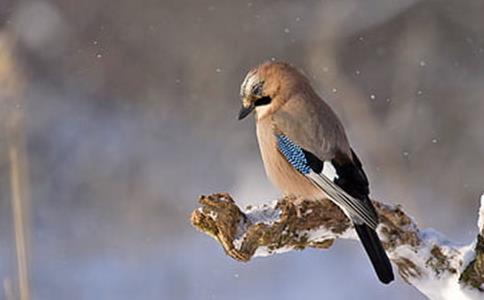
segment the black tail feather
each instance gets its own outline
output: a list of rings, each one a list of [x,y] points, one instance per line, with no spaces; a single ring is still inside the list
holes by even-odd
[[[355,228],[358,235],[365,249],[376,272],[378,277],[382,283],[387,284],[394,280],[394,276],[391,264],[378,236],[376,232],[372,229],[366,225],[359,225],[355,224]]]

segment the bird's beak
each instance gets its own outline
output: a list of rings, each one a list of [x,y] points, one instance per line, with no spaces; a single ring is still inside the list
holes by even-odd
[[[252,103],[247,107],[244,106],[246,105],[242,105],[242,107],[240,111],[238,116],[238,120],[242,120],[243,119],[247,116],[253,111],[255,107],[253,103]]]

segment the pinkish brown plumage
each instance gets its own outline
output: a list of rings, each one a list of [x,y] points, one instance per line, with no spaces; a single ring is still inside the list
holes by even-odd
[[[353,222],[380,280],[384,283],[390,283],[394,278],[390,263],[382,247],[375,230],[378,223],[378,218],[369,198],[368,182],[360,162],[350,146],[343,127],[335,113],[318,95],[311,86],[309,80],[299,71],[287,63],[269,62],[260,65],[249,71],[241,86],[242,108],[238,119],[244,118],[254,110],[259,146],[265,169],[269,180],[284,193],[315,200],[326,198],[334,200]]]

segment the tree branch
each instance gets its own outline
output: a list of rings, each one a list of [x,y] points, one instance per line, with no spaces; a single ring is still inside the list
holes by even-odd
[[[340,209],[329,200],[313,201],[287,197],[278,200],[269,205],[247,207],[245,211],[241,210],[228,193],[219,193],[200,197],[201,208],[194,210],[190,219],[194,227],[216,239],[230,257],[244,262],[258,256],[267,256],[296,249],[300,250],[309,247],[325,249],[331,247],[335,239],[358,239],[350,222]],[[378,228],[378,233],[391,260],[403,279],[431,299],[475,299],[484,297],[484,195],[482,196],[479,222],[479,233],[476,241],[466,246],[459,246],[451,242],[441,234],[432,229],[419,229],[414,220],[403,211],[400,206],[394,206],[373,202],[379,214],[381,223]]]

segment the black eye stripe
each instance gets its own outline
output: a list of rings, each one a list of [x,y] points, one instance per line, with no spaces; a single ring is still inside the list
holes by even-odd
[[[254,106],[260,106],[270,104],[272,100],[269,96],[264,96],[266,97],[262,97],[258,99],[254,102]]]

